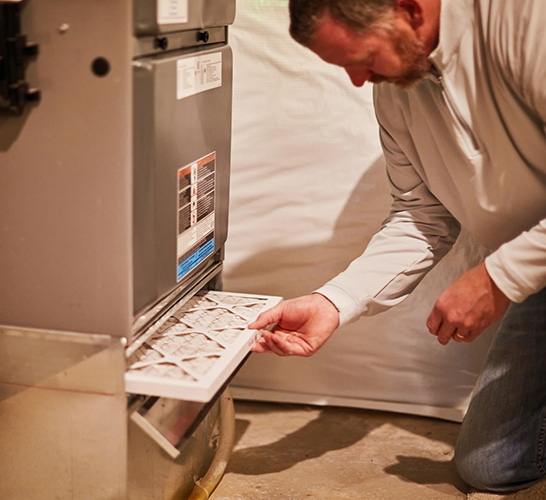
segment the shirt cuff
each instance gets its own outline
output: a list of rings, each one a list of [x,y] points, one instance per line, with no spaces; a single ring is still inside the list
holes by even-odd
[[[513,302],[519,303],[523,302],[526,298],[537,291],[528,286],[522,286],[521,280],[517,279],[513,272],[511,273],[507,266],[503,264],[503,257],[498,251],[486,257],[484,264],[490,277],[496,285],[504,294],[507,298]]]
[[[339,312],[339,327],[354,321],[359,318],[361,311],[359,304],[349,293],[333,283],[328,283],[316,290],[312,293],[318,293],[322,295],[332,302]]]

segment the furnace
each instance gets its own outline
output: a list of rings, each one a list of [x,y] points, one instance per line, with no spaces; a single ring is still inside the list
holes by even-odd
[[[278,298],[222,291],[221,280],[228,221],[231,126],[232,58],[227,32],[235,17],[235,0],[0,0],[0,453],[0,497],[4,499],[185,499],[211,466],[218,468],[217,450],[230,448],[221,430],[233,424],[232,400],[223,392],[257,337],[245,326]]]

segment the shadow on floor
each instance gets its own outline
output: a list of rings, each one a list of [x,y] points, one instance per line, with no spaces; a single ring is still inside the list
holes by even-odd
[[[278,431],[269,437],[264,429],[263,440],[266,444],[237,449],[233,452],[226,472],[254,476],[281,472],[290,469],[299,463],[319,457],[329,452],[351,447],[387,422],[393,426],[416,435],[454,447],[458,431],[459,425],[430,418],[418,418],[382,412],[343,408],[328,407],[320,410],[317,417],[307,422],[303,426],[273,442],[271,438],[279,435]],[[461,492],[466,494],[468,487],[459,477],[452,461],[438,461],[422,457],[397,455],[398,463],[385,467],[384,472],[390,475],[396,476],[405,481],[420,484],[451,484]],[[275,405],[261,404],[257,406],[249,405],[244,407],[244,412],[252,417],[271,413],[278,422],[291,416],[287,414],[296,409],[305,411],[305,407],[297,405]],[[236,443],[245,434],[251,422],[238,415],[236,423]]]
[[[351,414],[351,410],[341,410],[335,415],[330,410],[322,410],[317,418],[311,421],[296,431],[288,434],[275,442],[234,451],[229,462],[228,471],[247,475],[258,475],[283,471],[288,469],[300,462],[321,456],[327,452],[348,447],[358,442],[369,432],[375,428],[373,423],[366,424],[362,419],[357,419]],[[238,440],[250,422],[237,418],[236,439]],[[326,432],[329,439],[322,439]]]
[[[438,484],[451,484],[456,487],[459,491],[465,494],[469,492],[469,487],[459,476],[453,461],[437,461],[421,457],[403,456],[397,455],[398,463],[385,468],[384,471],[388,474],[394,475],[408,482],[425,485]]]

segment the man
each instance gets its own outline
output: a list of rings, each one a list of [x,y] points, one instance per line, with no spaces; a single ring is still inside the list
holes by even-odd
[[[546,475],[546,185],[546,53],[546,4],[538,0],[290,0],[291,36],[327,62],[344,68],[355,86],[374,82],[374,102],[393,198],[391,213],[362,256],[351,263],[348,269],[311,295],[289,300],[262,314],[250,327],[260,329],[274,323],[272,331],[266,331],[253,349],[257,352],[309,356],[319,349],[339,326],[364,314],[375,314],[404,300],[426,273],[449,251],[462,225],[493,251],[484,262],[462,275],[438,297],[425,326],[444,345],[450,341],[470,343],[487,327],[505,315],[481,374],[461,430],[455,457],[460,476],[477,489],[503,492],[525,488],[541,481]]]

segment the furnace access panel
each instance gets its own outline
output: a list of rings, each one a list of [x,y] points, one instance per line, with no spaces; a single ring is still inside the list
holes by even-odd
[[[134,233],[135,313],[139,312],[197,274],[213,260],[222,260],[218,253],[226,241],[229,197],[229,172],[231,127],[232,57],[231,49],[225,43],[210,46],[182,49],[151,57],[140,58],[134,61],[135,165],[134,182],[135,186]]]

